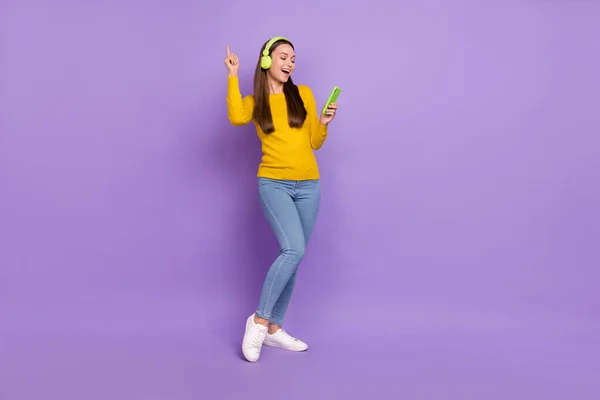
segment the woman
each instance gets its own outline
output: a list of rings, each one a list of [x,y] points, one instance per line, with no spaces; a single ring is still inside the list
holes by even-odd
[[[328,136],[327,126],[335,117],[337,104],[331,104],[325,114],[317,112],[316,103],[309,87],[294,84],[291,77],[295,69],[295,56],[294,47],[290,41],[282,37],[274,37],[263,45],[255,71],[254,82],[254,94],[242,98],[238,81],[239,59],[228,47],[225,61],[228,71],[228,118],[234,126],[245,125],[253,121],[262,144],[262,157],[257,176],[259,197],[262,209],[281,247],[278,256],[270,267],[264,282],[257,309],[247,320],[242,346],[244,357],[251,362],[258,362],[263,344],[293,351],[304,351],[309,347],[303,342],[287,334],[282,328],[285,314],[294,288],[298,266],[303,257],[316,220],[320,201],[319,170],[313,150],[319,150]]]

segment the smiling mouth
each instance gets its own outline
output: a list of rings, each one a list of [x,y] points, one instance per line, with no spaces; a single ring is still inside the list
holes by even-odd
[[[282,69],[281,71],[287,75],[289,75],[291,72],[291,70],[287,69]]]

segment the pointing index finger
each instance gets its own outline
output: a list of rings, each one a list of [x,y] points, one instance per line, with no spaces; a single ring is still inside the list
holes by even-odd
[[[228,44],[226,47],[227,56],[229,57],[230,55],[230,48]]]

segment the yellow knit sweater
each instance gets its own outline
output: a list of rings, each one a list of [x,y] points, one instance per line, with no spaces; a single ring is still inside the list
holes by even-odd
[[[257,176],[283,180],[302,180],[319,179],[320,175],[315,155],[313,151],[321,148],[327,136],[327,127],[319,123],[316,105],[312,92],[308,86],[298,85],[299,92],[302,98],[308,113],[307,118],[302,128],[292,128],[288,125],[287,116],[287,106],[284,94],[271,94],[269,100],[275,131],[270,134],[265,134],[254,120],[257,133],[262,145],[262,157]],[[241,97],[238,78],[229,76],[228,81],[228,93],[227,100],[229,121],[235,126],[246,125],[252,121],[254,102],[252,95]]]

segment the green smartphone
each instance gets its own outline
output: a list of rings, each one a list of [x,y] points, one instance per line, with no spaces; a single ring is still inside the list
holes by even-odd
[[[335,86],[332,91],[327,102],[324,107],[321,113],[325,115],[329,105],[336,102],[341,91],[340,87]]]

